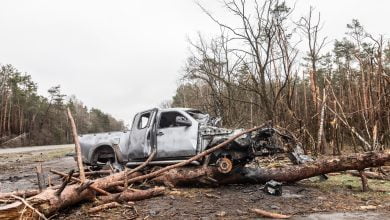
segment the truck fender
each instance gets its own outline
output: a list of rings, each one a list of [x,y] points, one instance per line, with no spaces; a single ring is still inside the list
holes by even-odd
[[[114,149],[111,144],[112,143],[104,142],[102,143],[98,143],[100,144],[96,145],[90,149],[89,153],[88,158],[90,158],[90,160],[91,164],[95,163],[94,159],[95,153],[99,151],[99,148],[102,148],[107,147],[111,149],[112,150],[114,154],[115,160],[117,159],[116,157],[116,153]]]

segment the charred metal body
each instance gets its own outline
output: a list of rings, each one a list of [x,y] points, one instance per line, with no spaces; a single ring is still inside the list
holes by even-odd
[[[216,126],[220,119],[212,118],[198,110],[186,108],[180,108],[160,109],[156,108],[138,113],[134,118],[130,131],[104,133],[94,134],[88,134],[80,136],[81,149],[84,163],[93,166],[99,166],[109,162],[119,164],[126,165],[130,167],[135,166],[145,161],[154,149],[158,152],[150,164],[161,165],[166,165],[179,162],[194,156],[226,140],[242,131],[242,129],[232,130]],[[221,173],[229,173],[235,165],[244,165],[252,160],[257,156],[269,155],[277,153],[286,152],[284,144],[278,142],[274,135],[279,135],[288,141],[292,138],[270,126],[238,138],[222,149],[212,153],[208,159],[207,164],[217,166]],[[302,161],[301,151],[297,150],[295,154],[291,154],[293,161]],[[199,164],[205,161],[198,161]]]

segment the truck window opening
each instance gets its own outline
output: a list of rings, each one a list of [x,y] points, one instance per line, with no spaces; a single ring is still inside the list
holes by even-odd
[[[160,121],[159,126],[159,128],[179,127],[181,125],[176,124],[176,117],[182,117],[186,120],[189,120],[186,118],[181,114],[177,112],[163,112],[165,113],[161,113]]]
[[[138,124],[138,128],[141,129],[146,128],[148,124],[150,117],[151,113],[149,112],[150,113],[145,113],[142,115],[140,117]]]

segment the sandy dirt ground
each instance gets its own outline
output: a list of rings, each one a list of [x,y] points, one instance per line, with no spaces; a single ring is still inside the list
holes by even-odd
[[[86,210],[95,205],[93,202],[87,202],[65,209],[54,215],[51,219],[205,219],[240,219],[257,218],[249,209],[258,208],[282,214],[293,215],[292,219],[390,219],[390,182],[381,180],[369,180],[371,192],[360,192],[360,179],[346,174],[329,175],[329,180],[320,182],[316,177],[288,185],[283,185],[283,196],[274,196],[264,193],[261,185],[245,185],[239,184],[209,188],[195,187],[168,189],[166,195],[136,202],[135,205],[125,205],[121,207],[103,211],[92,215],[87,214]],[[38,164],[42,163],[47,179],[50,174],[51,181],[55,184],[60,183],[60,179],[49,173],[49,169],[54,169],[66,172],[77,166],[72,155],[73,145],[64,145],[62,146],[43,147],[29,149],[25,148],[20,151],[0,151],[0,192],[37,188],[35,168]],[[145,184],[141,187],[147,188],[149,184]]]

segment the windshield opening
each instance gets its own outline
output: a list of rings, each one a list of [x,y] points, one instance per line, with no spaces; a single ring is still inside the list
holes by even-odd
[[[207,121],[209,117],[209,115],[204,113],[199,110],[187,110],[186,112],[192,117],[199,122],[203,122],[201,123],[207,122]]]

